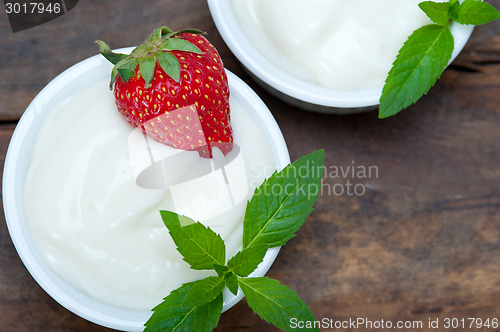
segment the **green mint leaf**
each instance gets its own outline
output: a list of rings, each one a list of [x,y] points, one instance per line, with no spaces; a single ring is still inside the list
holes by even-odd
[[[238,253],[228,261],[227,267],[233,272],[237,275],[241,277],[246,277],[255,270],[262,261],[268,249],[268,246],[264,244],[253,246],[244,249]]]
[[[190,264],[191,268],[197,270],[213,270],[215,265],[225,266],[225,244],[221,237],[216,233],[202,224],[191,219],[185,216],[181,216],[173,212],[167,211],[160,211],[164,223],[169,230],[172,238],[177,246],[177,250],[181,253],[187,263]]]
[[[159,63],[161,67],[166,74],[177,82],[179,82],[180,76],[180,64],[178,60],[173,54],[166,52],[159,52],[156,56]]]
[[[123,82],[124,82],[130,79],[135,76],[135,72],[136,71],[125,68],[117,68],[117,71],[121,78]]]
[[[432,21],[437,24],[444,25],[448,23],[449,19],[448,15],[451,4],[450,2],[439,2],[439,3],[431,1],[426,1],[419,3],[419,6]]]
[[[224,288],[225,284],[225,280],[220,277],[213,276],[194,282],[193,285],[186,296],[182,304],[182,308],[191,308],[201,306],[208,303],[212,301],[219,296],[222,292]]]
[[[164,301],[153,309],[154,312],[150,318],[145,324],[145,332],[193,331],[206,332],[210,332],[214,330],[218,323],[222,310],[223,304],[222,293],[211,302],[201,306],[197,306],[190,308],[183,308],[182,305],[190,291],[194,286],[195,283],[188,283],[173,291],[164,300]]]
[[[500,13],[497,9],[487,2],[479,0],[465,0],[457,7],[458,11],[455,11],[453,16],[452,16],[455,21],[461,24],[470,25],[480,25],[484,24],[489,23],[495,20],[500,19]]]
[[[179,38],[168,38],[163,42],[162,49],[162,50],[173,51],[181,51],[190,52],[198,54],[203,54],[203,53],[199,48],[189,41]]]
[[[451,19],[456,20],[459,14],[460,6],[460,2],[457,0],[453,0],[452,2],[451,0],[451,5],[449,9],[449,13],[448,14]]]
[[[150,85],[153,78],[156,64],[156,60],[155,57],[148,57],[143,59],[140,63],[140,73],[142,77],[145,81],[147,87]]]
[[[165,26],[163,26],[154,30],[150,37],[150,40],[155,41],[156,39],[171,33],[173,33],[173,31],[169,28]]]
[[[198,29],[189,28],[187,29],[183,29],[178,31],[167,33],[162,34],[162,37],[166,39],[169,38],[170,38],[183,33],[189,33],[201,35],[205,34],[205,32]]]
[[[228,289],[235,295],[237,295],[238,291],[238,280],[235,274],[231,272],[227,272],[229,273],[226,273],[224,279],[225,279],[225,283]]]
[[[238,282],[247,300],[248,304],[256,314],[268,322],[285,331],[319,331],[319,328],[306,328],[302,329],[296,328],[292,329],[290,321],[294,320],[304,322],[311,321],[313,324],[316,320],[309,308],[297,294],[287,286],[281,284],[276,280],[264,277],[256,278],[238,278]]]
[[[118,75],[119,74],[117,68],[115,67],[117,66],[113,67],[111,74],[111,77],[109,87],[111,90],[113,87],[113,83],[115,82],[116,78]]]
[[[312,207],[318,196],[321,186],[321,180],[323,172],[324,150],[319,150],[301,158],[286,167],[280,172],[276,172],[256,189],[253,196],[247,205],[243,225],[243,248],[264,244],[270,247],[282,246],[290,239],[295,236],[295,234],[304,223],[306,218],[312,211]]]
[[[398,55],[388,75],[380,100],[379,117],[382,118],[394,115],[403,109],[414,103],[424,95],[433,86],[444,70],[450,60],[454,47],[454,40],[448,25],[443,26],[434,24],[425,26],[416,30],[408,39],[400,50]]]
[[[125,56],[118,61],[112,70],[110,84],[109,86],[112,90],[112,86],[115,81],[118,74],[124,82],[131,78],[135,76],[135,70],[139,62],[137,59],[132,58],[125,55]],[[106,51],[106,49],[103,50]]]

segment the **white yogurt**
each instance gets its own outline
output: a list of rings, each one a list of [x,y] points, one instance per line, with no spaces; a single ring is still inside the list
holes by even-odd
[[[398,52],[410,34],[421,26],[432,23],[418,6],[421,0],[232,0],[232,5],[236,16],[248,38],[263,55],[283,70],[305,81],[337,90],[354,90],[366,88],[381,88]]]
[[[178,253],[159,214],[160,209],[174,211],[200,221],[220,234],[226,242],[228,258],[241,248],[242,220],[247,200],[257,185],[275,169],[274,159],[269,145],[260,129],[242,106],[231,99],[232,124],[235,142],[242,152],[223,168],[203,174],[203,170],[212,168],[210,160],[199,157],[197,152],[180,151],[151,141],[149,150],[141,148],[145,141],[143,135],[135,135],[132,128],[117,111],[107,81],[104,80],[86,90],[61,102],[47,118],[39,133],[25,185],[25,197],[26,215],[32,236],[40,254],[53,270],[70,284],[104,303],[132,309],[148,310],[155,306],[172,290],[184,283],[205,277],[208,272],[191,270]],[[176,158],[172,183],[167,189],[147,189],[137,184],[135,179],[153,163],[173,154]],[[224,181],[223,169],[228,180],[229,184]]]

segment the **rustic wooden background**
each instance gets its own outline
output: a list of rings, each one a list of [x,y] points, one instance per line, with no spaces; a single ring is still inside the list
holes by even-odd
[[[316,209],[298,235],[283,248],[268,274],[297,290],[319,320],[324,317],[341,321],[360,317],[379,321],[422,320],[451,318],[500,318],[500,22],[476,28],[466,48],[426,97],[396,117],[379,121],[375,112],[349,116],[320,115],[303,111],[275,99],[253,83],[224,43],[212,22],[206,2],[202,0],[107,1],[83,0],[67,14],[41,26],[16,33],[11,33],[6,14],[0,12],[0,147],[2,164],[9,141],[17,121],[34,96],[62,70],[98,52],[93,40],[104,39],[114,48],[138,44],[156,26],[167,25],[173,28],[196,27],[208,32],[208,37],[219,50],[226,66],[252,86],[267,104],[281,127],[293,160],[316,149],[326,149],[326,167],[345,167],[353,164],[378,167],[378,175],[367,179],[325,178],[325,186],[361,183],[367,189],[363,196],[324,194],[316,204]],[[33,280],[18,257],[9,236],[2,213],[0,225],[0,331],[110,331],[75,316],[52,300]],[[277,330],[254,315],[243,300],[222,316],[217,331],[273,331]],[[499,1],[491,1],[499,9]]]

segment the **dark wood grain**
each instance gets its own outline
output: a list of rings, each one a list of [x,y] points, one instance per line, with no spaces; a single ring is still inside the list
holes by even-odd
[[[0,16],[0,75],[0,120],[0,143],[2,162],[16,121],[39,90],[64,69],[97,52],[93,40],[104,39],[113,47],[129,46],[139,43],[153,26],[168,25],[174,28],[197,27],[208,32],[208,37],[219,50],[226,66],[250,84],[268,105],[283,131],[293,160],[320,147],[326,149],[326,165],[330,170],[351,165],[377,168],[378,173],[369,177],[335,177],[333,172],[324,178],[324,191],[306,225],[281,251],[268,274],[298,291],[317,317],[344,320],[362,318],[379,321],[419,320],[427,324],[429,319],[452,317],[500,318],[500,21],[476,28],[466,48],[426,97],[396,117],[379,121],[375,112],[349,116],[323,115],[305,112],[272,97],[251,80],[223,42],[212,21],[205,0],[168,1],[95,1],[82,1],[68,14],[36,28],[12,34],[5,16]],[[19,259],[10,239],[2,216],[0,228],[0,331],[109,331],[68,312],[49,297],[30,276]],[[222,315],[218,331],[276,331],[253,314],[244,300]],[[340,187],[346,188],[348,182],[365,187],[363,195],[337,195]]]

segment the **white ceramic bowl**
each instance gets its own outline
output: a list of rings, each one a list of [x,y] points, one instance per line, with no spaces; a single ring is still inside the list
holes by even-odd
[[[242,29],[232,9],[230,0],[208,0],[209,9],[219,32],[230,49],[249,72],[253,78],[271,93],[285,101],[303,109],[325,113],[350,114],[374,109],[378,107],[382,89],[380,88],[362,89],[350,91],[342,91],[334,90],[301,80],[277,67],[273,64],[260,52],[254,46]],[[466,44],[473,30],[473,26],[466,26],[452,23],[451,30],[455,39],[455,47],[452,57],[452,62]]]
[[[144,322],[150,317],[151,312],[126,309],[111,306],[100,302],[71,286],[56,274],[44,261],[38,252],[31,236],[25,216],[24,205],[24,192],[25,178],[32,156],[35,140],[42,124],[50,110],[60,99],[73,94],[109,76],[111,71],[112,65],[100,55],[96,55],[73,66],[62,73],[49,83],[35,98],[22,116],[10,142],[5,161],[3,179],[3,200],[5,217],[10,235],[17,251],[24,264],[33,277],[46,292],[64,307],[76,314],[92,322],[111,328],[127,331],[142,331]],[[262,129],[268,141],[272,144],[271,148],[277,167],[281,168],[290,162],[286,144],[278,126],[268,109],[258,96],[241,80],[229,71],[228,74],[229,84],[232,97],[251,108],[251,115]],[[267,272],[279,252],[279,248],[272,248],[267,253],[262,263],[253,275],[262,276]],[[240,292],[237,297],[226,290],[224,294],[224,311],[236,304],[244,295]],[[117,50],[124,53],[130,52],[131,48]]]

